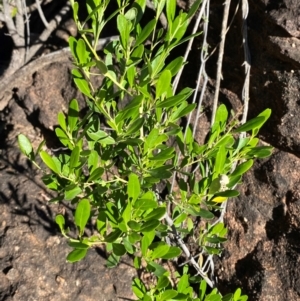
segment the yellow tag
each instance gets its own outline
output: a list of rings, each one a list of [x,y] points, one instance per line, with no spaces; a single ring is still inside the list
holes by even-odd
[[[226,197],[218,196],[212,199],[213,202],[220,203],[224,202],[229,198]]]

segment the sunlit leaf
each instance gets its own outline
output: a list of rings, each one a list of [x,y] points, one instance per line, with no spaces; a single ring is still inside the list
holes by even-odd
[[[87,252],[88,249],[76,249],[74,250],[68,254],[67,259],[67,261],[72,262],[70,263],[76,262],[81,260],[86,256]]]
[[[21,150],[24,155],[29,156],[33,151],[33,149],[30,141],[25,135],[21,134],[19,134],[18,137],[18,143]]]
[[[79,229],[80,235],[80,237],[83,233],[88,220],[90,216],[91,207],[88,199],[82,199],[78,204],[75,213],[75,223]]]

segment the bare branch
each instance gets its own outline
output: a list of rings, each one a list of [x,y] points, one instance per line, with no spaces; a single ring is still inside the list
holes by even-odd
[[[4,18],[8,31],[13,40],[13,43],[14,41],[15,45],[18,45],[19,36],[17,35],[17,31],[15,25],[11,16],[9,6],[7,0],[4,0],[3,2]]]
[[[30,29],[29,18],[26,7],[26,0],[22,0],[23,9],[25,18],[26,32],[26,39],[25,44],[26,48],[25,53],[25,63],[27,60],[30,44]]]
[[[16,19],[16,28],[18,35],[19,35],[21,44],[18,45],[18,47],[23,47],[25,46],[24,21],[23,14],[23,10],[21,0],[15,0],[17,10]]]
[[[0,20],[1,22],[5,22],[5,15],[4,14],[0,12]]]
[[[173,221],[169,215],[167,213],[164,217],[167,223],[172,229],[174,238],[177,244],[182,250],[193,266],[196,270],[199,275],[204,279],[211,288],[214,286],[214,283],[208,278],[206,274],[204,274],[199,265],[191,254],[189,250],[180,236],[175,227]]]
[[[50,27],[49,26],[49,24],[45,17],[39,1],[39,0],[34,1],[36,2],[37,7],[39,15],[42,21],[46,28]]]
[[[215,116],[217,108],[219,96],[220,85],[222,77],[222,68],[224,52],[225,43],[226,37],[227,25],[228,21],[229,11],[231,0],[226,0],[224,5],[224,9],[222,25],[221,38],[217,65],[216,84],[213,106],[211,121],[211,125],[213,124],[215,120]]]
[[[47,40],[51,34],[59,25],[63,19],[69,12],[71,9],[70,3],[71,2],[67,1],[66,5],[62,8],[58,14],[53,18],[49,24],[48,28],[45,29],[38,39],[38,40],[35,45],[33,45],[30,49],[30,51],[27,60],[30,60],[42,46],[43,42],[47,41]]]
[[[243,26],[242,30],[243,36],[244,58],[245,59],[244,63],[245,71],[245,80],[242,93],[242,98],[244,105],[244,109],[242,118],[241,123],[245,123],[247,118],[249,101],[250,96],[249,95],[250,80],[251,58],[249,49],[248,44],[247,25],[247,21],[248,13],[249,9],[248,0],[242,0],[242,10]],[[242,135],[245,136],[245,134]]]

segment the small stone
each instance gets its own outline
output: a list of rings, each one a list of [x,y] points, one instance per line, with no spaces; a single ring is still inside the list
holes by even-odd
[[[13,268],[11,269],[10,269],[6,275],[7,278],[12,282],[16,281],[19,277],[19,273],[17,269]]]

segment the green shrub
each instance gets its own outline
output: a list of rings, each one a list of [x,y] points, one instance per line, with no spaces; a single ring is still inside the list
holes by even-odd
[[[219,214],[228,198],[239,195],[234,188],[241,180],[242,175],[252,166],[254,158],[270,156],[271,148],[258,146],[257,132],[271,114],[269,109],[245,124],[239,125],[237,121],[228,121],[228,112],[224,105],[219,106],[208,140],[203,146],[195,140],[191,126],[184,130],[180,125],[180,120],[194,110],[197,105],[187,102],[194,90],[185,88],[175,95],[172,88],[172,80],[184,63],[183,57],[177,57],[166,64],[166,60],[173,49],[191,38],[185,36],[190,19],[198,9],[200,1],[196,1],[188,13],[180,12],[176,16],[176,0],[154,1],[157,15],[142,28],[140,22],[145,10],[146,0],[137,0],[131,5],[129,0],[117,1],[119,9],[104,20],[104,16],[109,0],[86,0],[88,16],[83,23],[78,18],[78,3],[71,1],[75,19],[81,36],[78,40],[72,37],[69,41],[75,67],[72,71],[75,84],[85,96],[89,110],[83,118],[79,119],[79,107],[76,99],[71,100],[67,115],[59,113],[56,134],[60,141],[70,151],[53,156],[42,150],[43,144],[34,152],[28,139],[23,135],[19,135],[19,144],[23,153],[38,166],[35,160],[38,153],[48,169],[42,179],[46,186],[58,194],[51,202],[69,201],[75,206],[74,217],[77,233],[75,237],[70,234],[63,215],[56,215],[56,222],[73,250],[66,256],[69,263],[84,259],[90,247],[104,244],[109,255],[107,267],[115,267],[123,255],[132,254],[135,268],[149,270],[156,278],[156,282],[150,286],[138,278],[133,279],[132,290],[139,300],[227,300],[242,301],[247,299],[239,289],[234,293],[222,297],[211,279],[204,261],[222,253],[222,243],[226,241],[227,230]],[[105,23],[115,17],[120,38],[106,45],[102,58],[97,52],[97,42]],[[182,252],[189,261],[173,275],[175,282],[170,280],[171,272],[162,265],[163,261],[179,258]],[[200,254],[197,262],[185,244],[186,238],[192,238],[198,246]],[[168,22],[168,31],[158,27],[160,13],[165,10]],[[89,221],[94,228],[92,236],[86,235],[86,226]],[[102,85],[95,87],[92,78],[103,77]],[[250,132],[246,138],[240,132]],[[207,284],[212,288],[206,293]],[[189,269],[189,263],[195,268]],[[166,186],[163,192],[161,186]]]

